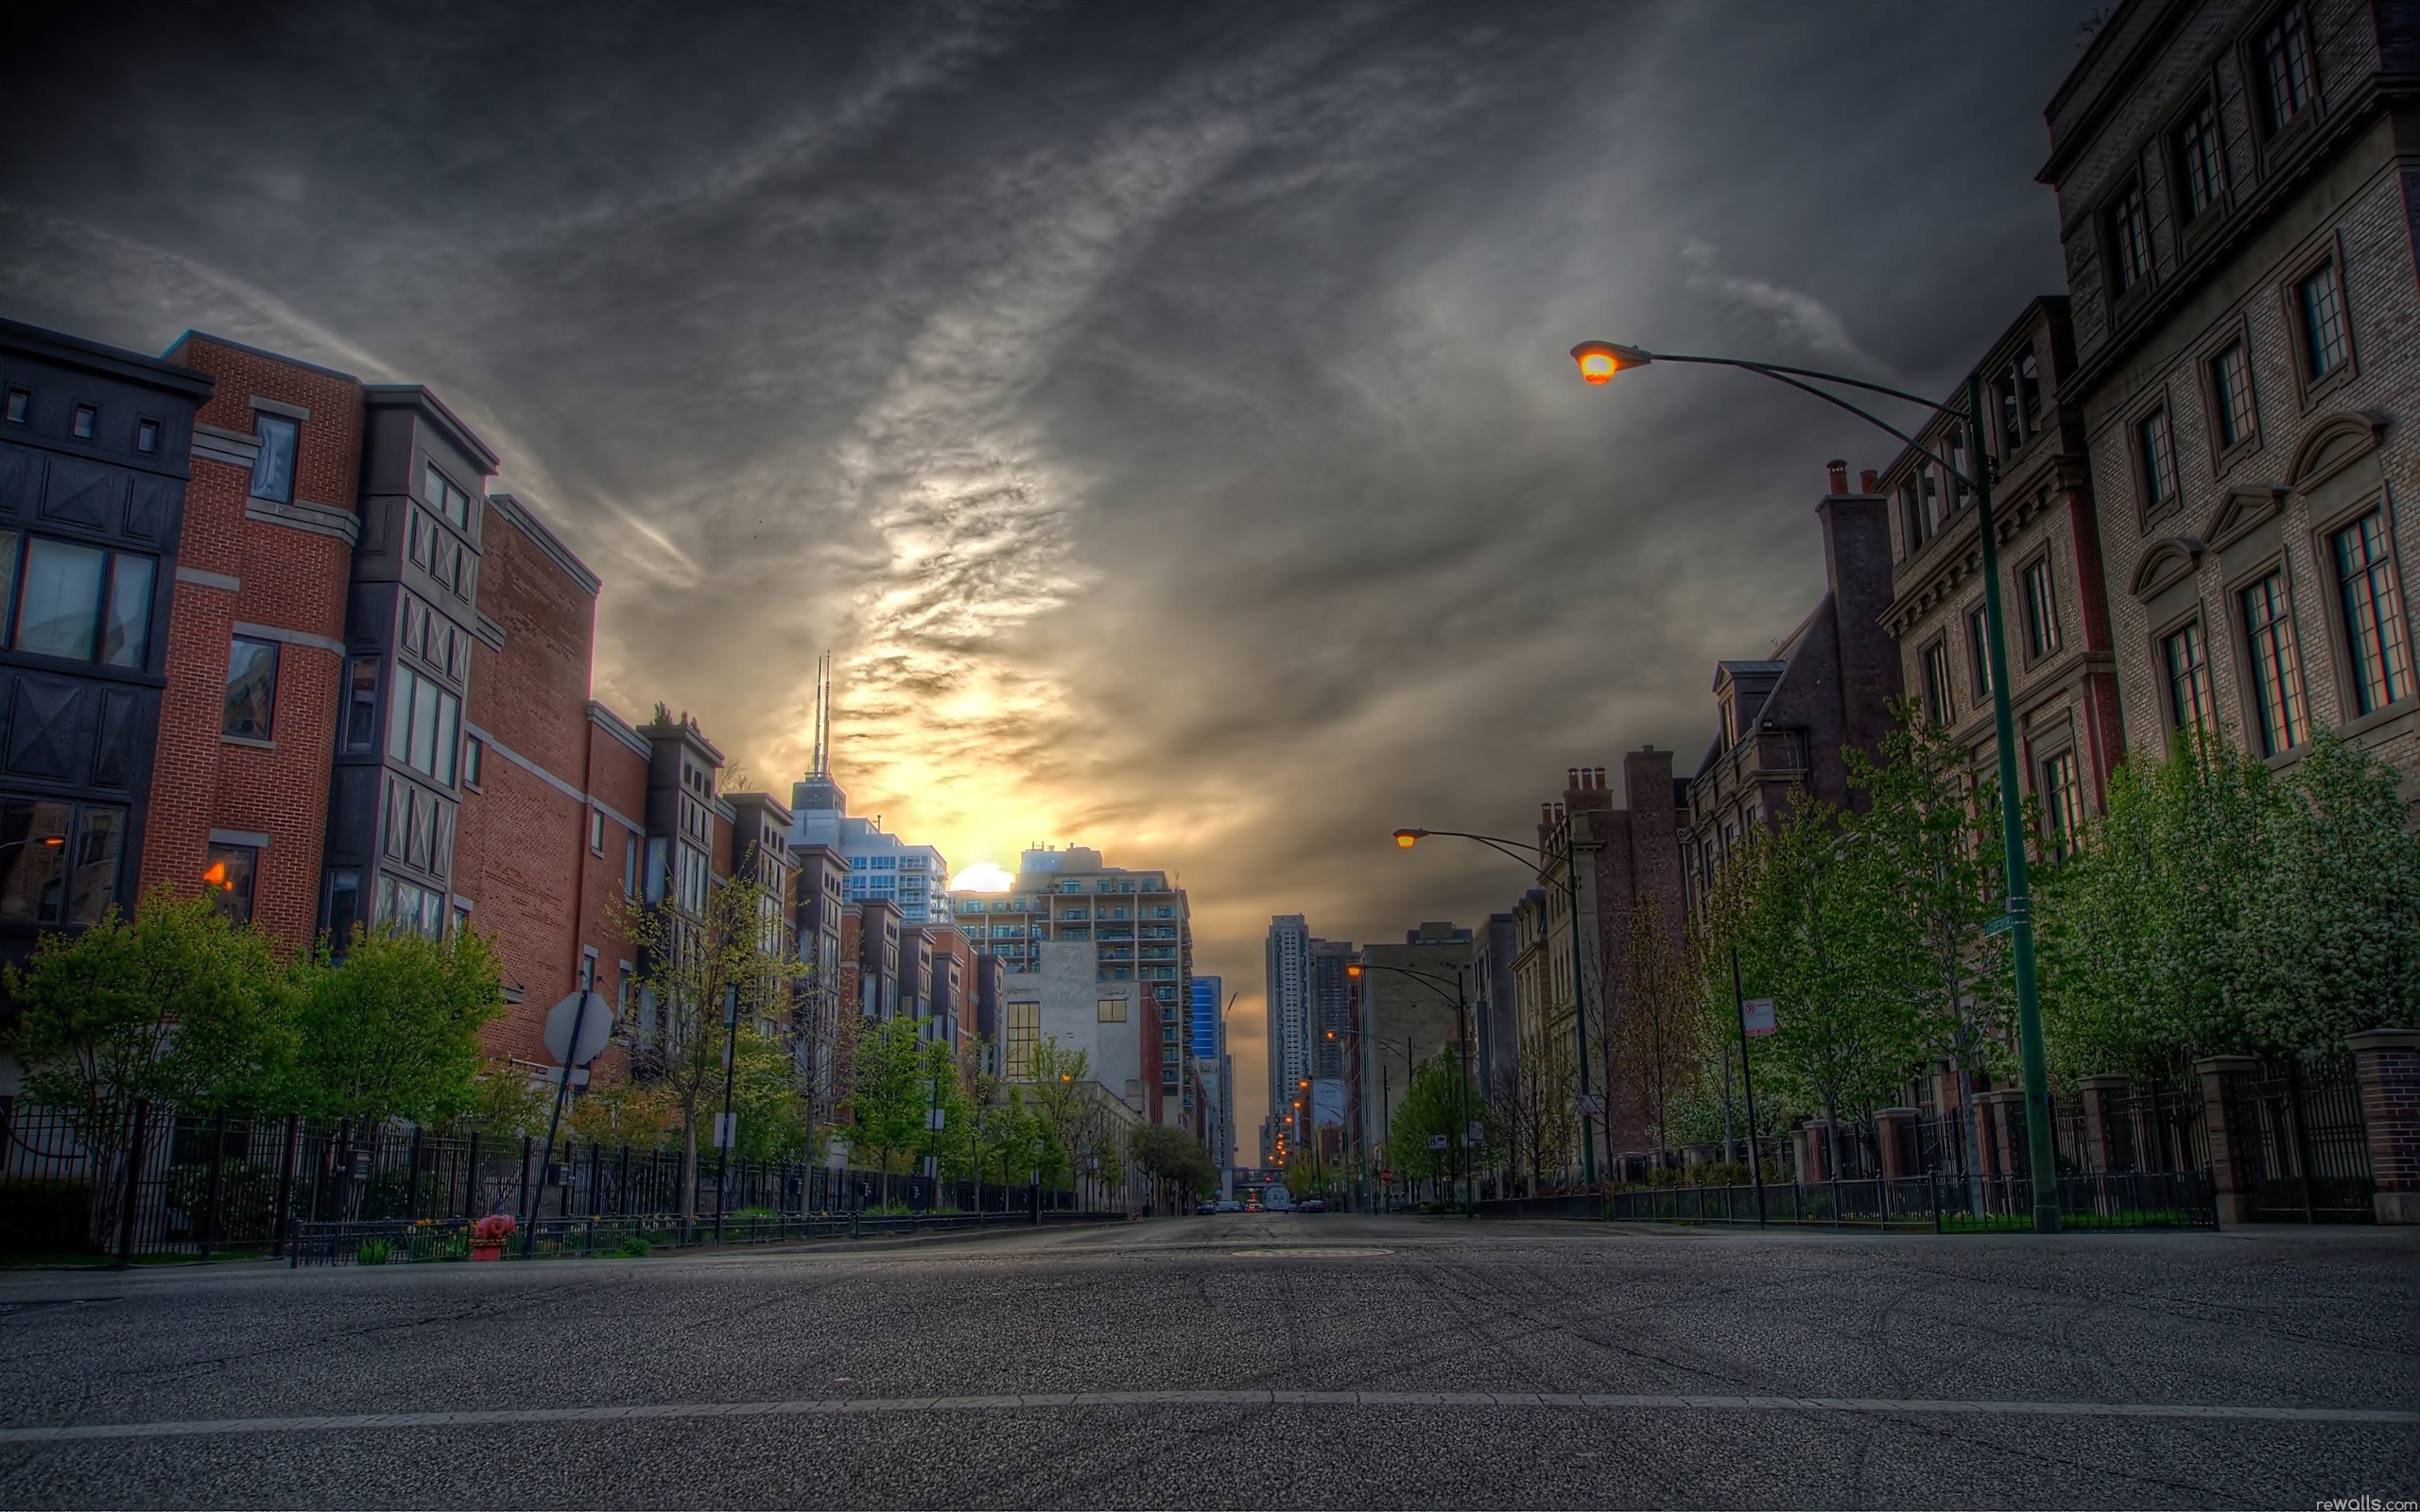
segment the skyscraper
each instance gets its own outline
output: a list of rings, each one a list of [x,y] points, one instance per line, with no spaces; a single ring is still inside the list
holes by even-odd
[[[1282,1115],[1291,1108],[1292,1089],[1310,1075],[1311,990],[1309,973],[1310,936],[1305,915],[1273,916],[1266,943],[1269,1087],[1271,1114]]]
[[[880,900],[896,903],[907,925],[947,924],[953,919],[947,863],[936,847],[910,844],[882,829],[879,816],[871,819],[848,816],[846,793],[830,775],[830,653],[820,659],[813,766],[803,781],[793,784],[791,846],[822,845],[838,851],[849,867],[844,887],[847,902]]]

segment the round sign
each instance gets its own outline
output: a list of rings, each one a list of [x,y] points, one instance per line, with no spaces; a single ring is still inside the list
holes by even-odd
[[[604,998],[594,990],[572,992],[548,1012],[544,1031],[544,1041],[558,1065],[584,1066],[600,1053],[611,1037],[613,1014]]]

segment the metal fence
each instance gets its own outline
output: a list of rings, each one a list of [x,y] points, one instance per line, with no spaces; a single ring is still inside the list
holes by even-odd
[[[2030,1230],[2033,1226],[2032,1183],[2021,1177],[1967,1177],[1937,1173],[1910,1178],[1849,1177],[1825,1183],[1769,1183],[1760,1190],[1752,1185],[1659,1187],[1616,1193],[1604,1199],[1604,1216],[1616,1221],[1745,1224],[1968,1232]],[[2080,1175],[2060,1177],[2058,1196],[2063,1227],[2072,1228],[2216,1228],[2215,1197],[2207,1173]]]
[[[1073,1213],[1084,1206],[1073,1191],[832,1169],[821,1163],[746,1160],[700,1151],[691,1228],[678,1231],[683,1152],[571,1142],[544,1160],[543,1142],[521,1136],[441,1135],[406,1125],[314,1125],[293,1117],[248,1117],[220,1110],[195,1114],[142,1104],[95,1128],[66,1111],[0,1099],[0,1256],[18,1261],[178,1258],[205,1261],[231,1254],[285,1253],[299,1225],[325,1233],[366,1224],[365,1237],[443,1232],[498,1211],[565,1229],[611,1219],[634,1232],[674,1229],[676,1240],[742,1220],[802,1220],[816,1215],[887,1215]]]
[[[2222,1092],[2229,1156],[2254,1219],[2263,1221],[2374,1222],[2374,1178],[2358,1081],[2348,1058],[2305,1066],[2290,1061],[2254,1072],[2222,1074]]]
[[[676,1217],[662,1214],[631,1217],[542,1217],[531,1230],[517,1230],[484,1255],[475,1244],[473,1221],[459,1218],[404,1220],[297,1221],[292,1227],[289,1263],[296,1267],[489,1260],[644,1255],[655,1248],[702,1242],[735,1245],[812,1240],[866,1239],[913,1234],[1124,1220],[1124,1212],[1069,1210],[1035,1213],[1028,1208],[1012,1211],[928,1211],[887,1214],[863,1211],[824,1214],[727,1216],[719,1226],[707,1221],[686,1228]]]

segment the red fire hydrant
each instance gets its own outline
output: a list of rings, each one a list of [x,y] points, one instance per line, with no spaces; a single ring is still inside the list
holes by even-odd
[[[470,1258],[475,1262],[500,1260],[506,1241],[517,1228],[516,1219],[510,1213],[493,1213],[476,1220],[472,1227],[470,1245]]]

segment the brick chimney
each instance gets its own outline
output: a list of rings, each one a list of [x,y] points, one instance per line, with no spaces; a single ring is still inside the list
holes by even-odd
[[[1828,492],[1833,495],[1845,495],[1848,490],[1848,465],[1844,459],[1834,459],[1826,463]]]
[[[1880,498],[1837,493],[1819,502],[1817,511],[1823,533],[1827,583],[1833,599],[1838,637],[1846,742],[1873,754],[1891,726],[1887,704],[1902,696],[1902,682],[1897,644],[1880,622],[1893,598],[1890,539],[1885,504]]]
[[[1880,493],[1879,473],[1876,470],[1867,469],[1859,472],[1859,492],[1870,495]]]

